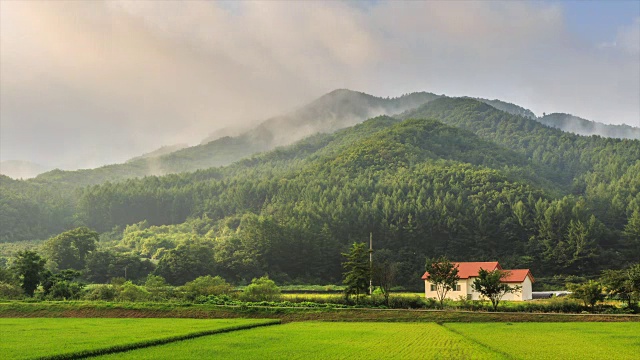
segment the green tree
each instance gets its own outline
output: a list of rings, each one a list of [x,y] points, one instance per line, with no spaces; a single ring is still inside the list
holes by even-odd
[[[385,299],[385,303],[388,307],[389,305],[390,289],[394,286],[396,281],[399,269],[398,263],[389,261],[383,261],[374,263],[373,272],[374,272],[373,277],[376,284],[377,284]]]
[[[455,288],[459,279],[457,266],[445,257],[443,256],[436,259],[427,259],[425,267],[427,273],[427,281],[434,285],[441,308],[448,292]]]
[[[85,267],[86,256],[96,249],[96,244],[99,238],[99,234],[85,227],[78,228],[64,232],[47,240],[44,245],[45,252],[50,260],[54,262],[58,269],[66,269],[83,270]]]
[[[169,283],[173,285],[181,285],[198,277],[202,276],[209,275],[215,272],[215,265],[214,254],[211,245],[198,241],[192,241],[180,245],[176,248],[167,252],[159,262],[153,274],[161,276]]]
[[[280,299],[280,288],[276,285],[274,281],[267,276],[262,277],[253,279],[250,285],[245,288],[242,295],[242,298],[248,301],[274,301]]]
[[[341,254],[347,259],[342,263],[343,271],[343,284],[346,286],[345,291],[345,295],[348,299],[350,295],[356,295],[356,303],[358,303],[360,294],[365,293],[368,288],[371,271],[369,263],[368,252],[365,243],[353,243],[348,253]]]
[[[581,284],[575,284],[569,283],[567,286],[568,290],[572,292],[571,297],[577,299],[584,301],[585,306],[593,308],[597,302],[602,301],[604,297],[602,284],[598,282],[593,280],[589,280],[588,282]]]
[[[15,257],[11,269],[16,275],[25,294],[32,297],[35,291],[42,280],[45,272],[45,265],[47,261],[35,252],[26,250],[18,252]]]
[[[509,272],[498,269],[491,271],[486,270],[481,268],[478,273],[478,277],[474,279],[472,286],[474,290],[490,300],[495,312],[501,300],[506,294],[519,292],[521,288],[520,286],[512,286],[502,281],[509,276]]]

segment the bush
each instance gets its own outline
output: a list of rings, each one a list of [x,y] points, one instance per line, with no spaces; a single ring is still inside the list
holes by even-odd
[[[115,299],[118,293],[116,289],[113,285],[96,285],[85,294],[85,300],[94,300],[111,301]]]
[[[18,286],[13,284],[5,283],[0,283],[0,299],[13,300],[20,299],[23,297],[24,293],[21,287]]]
[[[119,294],[118,295],[118,300],[129,301],[142,301],[146,300],[150,297],[150,293],[144,288],[140,286],[135,285],[130,281],[126,281],[122,286]]]
[[[192,281],[186,283],[181,289],[184,293],[185,298],[192,301],[201,296],[207,297],[211,295],[216,296],[225,294],[229,294],[233,291],[233,287],[222,278],[219,276],[212,277],[209,275],[199,277]]]
[[[258,279],[253,279],[251,284],[247,286],[244,290],[242,294],[242,299],[246,301],[275,301],[281,299],[281,292],[279,288],[275,283],[275,282],[269,279],[267,275]]]
[[[81,299],[84,285],[76,282],[64,280],[55,282],[50,288],[46,298],[54,300],[76,300]]]

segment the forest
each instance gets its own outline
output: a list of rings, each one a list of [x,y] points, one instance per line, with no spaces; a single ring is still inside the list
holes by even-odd
[[[53,238],[60,233],[83,225],[99,233],[97,244],[77,270],[86,269],[88,261],[110,264],[134,262],[164,277],[170,283],[179,286],[200,276],[217,275],[232,283],[243,284],[266,274],[280,284],[340,284],[342,255],[351,244],[374,238],[374,259],[398,264],[398,285],[419,288],[426,258],[444,255],[455,261],[497,261],[509,268],[530,268],[537,278],[557,276],[597,276],[603,269],[621,269],[637,262],[640,251],[640,141],[570,134],[544,125],[531,118],[507,113],[475,99],[440,97],[396,116],[380,116],[329,134],[315,134],[291,145],[251,156],[230,165],[174,174],[103,182],[85,187],[82,170],[73,174],[74,180],[56,181],[55,175],[24,181],[0,176],[0,242],[8,243]],[[123,266],[111,265],[112,273],[103,270],[94,282],[106,282],[119,275]]]

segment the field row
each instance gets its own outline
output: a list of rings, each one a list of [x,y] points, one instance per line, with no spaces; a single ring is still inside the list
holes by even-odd
[[[335,359],[362,359],[377,358],[400,359],[548,359],[566,358],[587,359],[636,359],[640,351],[640,323],[446,323],[320,322],[296,322],[220,333],[96,357],[100,359],[192,359],[197,358],[236,359],[303,359],[312,358]],[[5,359],[37,358],[91,351],[95,354],[110,352],[97,350],[161,339],[219,330],[267,324],[264,320],[116,319],[0,319],[3,339],[0,343],[0,351]]]

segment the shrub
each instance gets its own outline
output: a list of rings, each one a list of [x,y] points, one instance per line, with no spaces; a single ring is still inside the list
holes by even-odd
[[[275,284],[275,282],[269,279],[268,276],[265,276],[260,278],[252,280],[252,283],[245,288],[242,294],[242,299],[246,301],[275,301],[281,298],[280,292],[280,288]]]
[[[55,282],[50,288],[46,298],[54,300],[77,300],[81,298],[84,286],[85,285],[76,282],[64,280]]]
[[[5,283],[0,283],[0,299],[13,300],[17,299],[21,299],[23,296],[23,289],[18,286],[13,284]]]
[[[130,281],[126,281],[122,286],[118,295],[118,299],[126,301],[143,301],[149,298],[150,294],[147,290],[140,286],[135,285]]]
[[[85,300],[94,300],[111,301],[115,299],[118,294],[116,288],[112,285],[96,285],[89,291],[85,295]]]
[[[571,297],[577,299],[582,300],[586,306],[593,308],[598,301],[602,301],[604,298],[603,289],[602,285],[598,282],[591,280],[587,282],[582,284],[567,284],[567,288],[572,292]]]
[[[184,293],[184,297],[192,301],[201,296],[208,296],[212,295],[216,296],[224,294],[229,294],[233,291],[233,287],[222,278],[219,276],[212,277],[209,275],[203,276],[197,278],[192,281],[186,283],[181,289]]]

